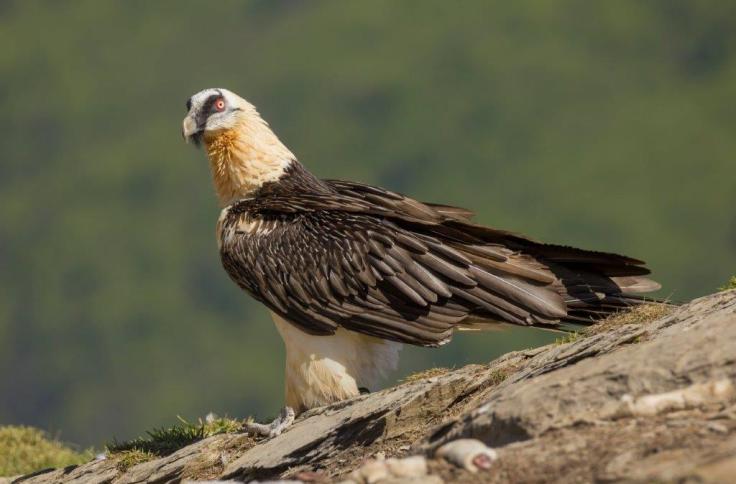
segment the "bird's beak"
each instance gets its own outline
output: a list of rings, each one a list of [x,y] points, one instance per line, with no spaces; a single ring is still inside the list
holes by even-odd
[[[188,142],[193,138],[193,136],[201,131],[198,126],[196,121],[190,113],[184,119],[182,125],[182,135],[184,139]]]

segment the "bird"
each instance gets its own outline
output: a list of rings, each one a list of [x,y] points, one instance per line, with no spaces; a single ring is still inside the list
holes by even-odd
[[[474,222],[472,211],[454,206],[420,201],[381,187],[350,181],[321,179],[311,173],[281,141],[252,104],[226,88],[206,88],[191,96],[186,103],[187,112],[181,128],[184,139],[205,150],[221,211],[215,228],[221,263],[234,284],[267,307],[285,346],[285,406],[273,423],[251,425],[248,430],[268,437],[280,434],[302,411],[351,398],[376,388],[380,378],[396,367],[403,344],[437,348],[449,342],[457,329],[487,329],[507,325],[560,329],[568,325],[587,325],[627,307],[647,301],[641,294],[659,289],[661,285],[646,276],[650,273],[643,261],[626,256],[535,241],[529,237]]]

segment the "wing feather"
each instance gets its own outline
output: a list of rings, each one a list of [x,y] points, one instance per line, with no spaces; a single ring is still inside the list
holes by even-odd
[[[331,334],[340,326],[365,334],[423,346],[435,346],[448,342],[454,329],[470,316],[474,322],[485,319],[524,325],[553,325],[560,321],[585,321],[635,301],[623,292],[624,288],[649,289],[655,284],[640,276],[648,272],[638,260],[616,255],[537,243],[524,237],[470,223],[470,212],[448,206],[426,204],[380,188],[346,182],[331,182],[334,193],[277,193],[242,201],[230,208],[221,226],[222,260],[227,272],[244,289],[286,319],[311,334]],[[235,227],[264,227],[269,230],[237,231]]]

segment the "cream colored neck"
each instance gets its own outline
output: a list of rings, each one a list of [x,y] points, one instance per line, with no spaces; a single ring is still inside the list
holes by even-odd
[[[278,180],[295,157],[260,118],[243,122],[234,128],[206,134],[204,140],[211,168],[215,189],[221,206],[225,207],[241,199],[250,197],[265,183]]]

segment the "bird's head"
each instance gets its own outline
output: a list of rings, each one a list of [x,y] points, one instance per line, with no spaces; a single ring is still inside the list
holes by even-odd
[[[182,134],[187,142],[191,141],[197,146],[204,144],[209,158],[216,190],[222,205],[228,205],[240,198],[248,197],[265,183],[278,180],[295,157],[280,141],[261,117],[254,106],[236,94],[226,89],[218,88],[209,88],[201,91],[190,97],[186,104],[188,112],[182,123]]]
[[[212,138],[225,131],[233,129],[246,120],[248,116],[258,115],[254,107],[238,95],[228,90],[220,88],[209,88],[196,93],[187,100],[186,106],[188,111],[183,121],[182,128],[182,135],[187,142],[193,141],[198,147],[205,137]]]

